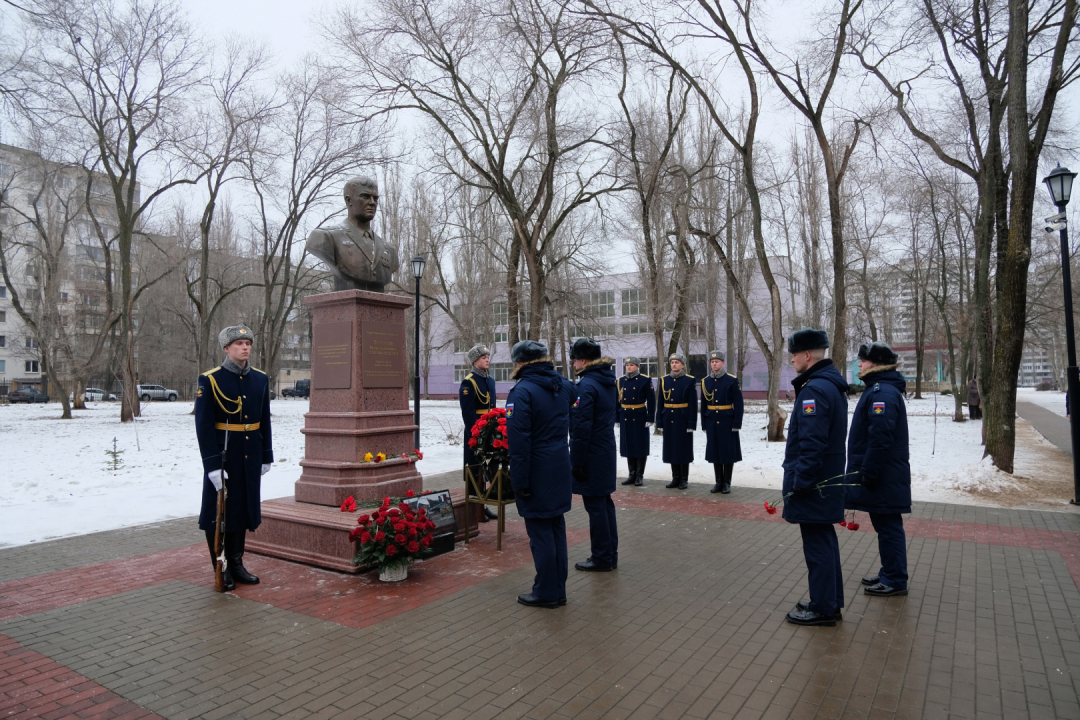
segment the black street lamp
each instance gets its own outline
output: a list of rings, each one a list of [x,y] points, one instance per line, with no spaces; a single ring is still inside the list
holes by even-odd
[[[1066,215],[1065,209],[1070,199],[1073,180],[1077,175],[1059,164],[1044,180],[1059,214],[1046,219],[1048,233],[1058,228],[1060,236],[1067,352],[1068,356],[1067,380],[1068,402],[1072,410],[1080,400],[1080,371],[1077,366],[1075,343],[1069,248]],[[1080,440],[1080,421],[1072,418],[1070,413],[1070,422],[1074,475],[1074,497],[1070,502],[1075,505],[1080,504]]]
[[[414,386],[414,421],[416,428],[414,435],[414,448],[420,449],[420,335],[420,284],[426,263],[422,255],[415,255],[411,262],[414,277],[416,281],[415,288],[415,331],[414,354],[415,363]]]

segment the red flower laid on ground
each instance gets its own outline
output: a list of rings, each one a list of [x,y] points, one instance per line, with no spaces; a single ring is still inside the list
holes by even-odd
[[[415,450],[413,451],[419,461],[423,459],[423,453],[417,449],[413,449]]]
[[[408,490],[406,494],[406,497],[415,497],[415,492],[412,490]]]
[[[842,521],[838,524],[842,527],[847,527],[848,524],[846,520],[844,521]]]
[[[340,508],[341,512],[355,512],[357,509],[357,504],[355,500],[352,496],[348,496],[343,502]]]
[[[860,527],[858,523],[853,522],[848,524],[848,529],[852,531],[857,531]]]

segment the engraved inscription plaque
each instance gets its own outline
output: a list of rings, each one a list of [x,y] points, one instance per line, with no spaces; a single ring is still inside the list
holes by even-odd
[[[361,326],[362,342],[362,381],[365,388],[399,388],[405,386],[405,366],[404,325],[395,323],[363,322]]]
[[[313,385],[315,389],[347,389],[351,387],[352,356],[352,321],[319,324],[313,326],[312,351],[312,367]]]

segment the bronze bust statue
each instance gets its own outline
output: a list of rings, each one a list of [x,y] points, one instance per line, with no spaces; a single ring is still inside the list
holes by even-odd
[[[344,186],[344,196],[348,217],[340,226],[332,228],[317,228],[310,233],[306,246],[307,252],[322,260],[335,277],[334,291],[354,289],[383,292],[397,269],[399,261],[397,248],[386,242],[369,227],[377,211],[378,191],[376,180],[361,176],[349,179]]]

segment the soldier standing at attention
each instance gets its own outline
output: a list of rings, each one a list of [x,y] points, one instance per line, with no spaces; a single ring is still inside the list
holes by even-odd
[[[709,354],[710,374],[701,380],[702,400],[702,428],[707,438],[706,461],[714,464],[715,485],[710,492],[728,494],[730,490],[734,463],[742,460],[741,451],[740,432],[744,409],[742,393],[737,379],[725,372],[725,354],[720,351],[713,351]]]
[[[483,491],[485,487],[481,463],[468,443],[473,425],[480,416],[496,407],[497,397],[495,381],[489,376],[490,358],[490,350],[482,344],[477,344],[465,354],[472,368],[465,376],[459,388],[459,401],[464,427],[464,466],[472,471],[478,488]],[[482,521],[486,522],[498,516],[484,505]],[[467,489],[471,488],[466,481]]]
[[[795,609],[787,614],[787,620],[793,624],[835,626],[844,605],[843,585],[838,542],[834,526],[844,519],[844,489],[845,443],[847,428],[847,384],[830,359],[823,357],[829,345],[828,334],[820,330],[802,329],[788,337],[788,349],[793,367],[799,374],[792,382],[796,392],[795,405],[790,422],[783,466],[784,520],[800,525],[805,561],[808,567],[810,602],[798,602]]]
[[[591,553],[587,560],[574,564],[578,571],[607,572],[616,569],[618,560],[618,541],[615,507],[610,495],[616,490],[617,457],[613,430],[616,416],[617,392],[612,358],[601,356],[601,346],[591,339],[580,338],[573,344],[570,355],[574,369],[580,378],[577,384],[577,395],[570,414],[570,451],[573,479],[573,494],[580,494],[589,518]]]
[[[664,487],[670,489],[687,489],[689,465],[694,460],[693,433],[696,428],[697,410],[697,387],[693,377],[685,374],[686,358],[680,353],[674,353],[669,357],[670,373],[660,380],[661,395],[657,415],[657,424],[663,429],[663,462],[671,465],[672,481]]]
[[[617,380],[618,403],[616,411],[616,421],[620,429],[620,454],[627,459],[629,473],[622,485],[643,486],[643,474],[650,451],[650,429],[653,419],[656,415],[656,396],[651,378],[640,373],[639,369],[640,363],[638,357],[628,357],[623,360],[625,374]]]
[[[247,326],[239,325],[221,330],[218,342],[227,355],[222,365],[199,376],[195,404],[195,424],[204,470],[203,488],[199,527],[205,531],[213,565],[216,561],[214,542],[218,490],[224,485],[226,492],[223,550],[226,566],[223,576],[226,591],[234,589],[235,583],[257,584],[260,579],[247,571],[242,562],[247,531],[255,531],[261,523],[260,494],[261,476],[269,470],[273,461],[269,377],[248,363],[254,334]]]
[[[511,359],[515,364],[514,378],[518,382],[509,393],[506,404],[507,433],[511,480],[518,512],[524,519],[536,571],[532,591],[518,596],[518,602],[527,606],[555,608],[566,603],[566,584],[568,565],[565,513],[572,508],[572,474],[568,438],[571,406],[576,396],[574,385],[556,372],[545,344],[525,339],[512,348]]]
[[[898,356],[887,344],[876,342],[859,348],[859,376],[866,386],[853,414],[848,443],[848,474],[857,472],[852,481],[861,480],[862,486],[847,488],[845,504],[848,509],[866,511],[877,533],[881,566],[879,574],[862,578],[865,594],[875,596],[908,595],[908,579],[905,534],[901,514],[911,512],[909,439],[904,392],[907,382],[897,370]]]

